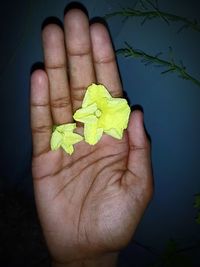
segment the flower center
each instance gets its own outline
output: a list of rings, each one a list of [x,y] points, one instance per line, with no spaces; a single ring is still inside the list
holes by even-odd
[[[95,115],[98,119],[101,115],[102,113],[98,108],[95,112]]]

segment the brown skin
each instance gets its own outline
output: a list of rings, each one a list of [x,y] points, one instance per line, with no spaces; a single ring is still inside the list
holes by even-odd
[[[64,17],[64,33],[57,25],[51,24],[45,27],[42,34],[45,66],[45,71],[39,69],[33,73],[31,79],[31,120],[33,139],[33,151],[32,170],[36,203],[40,220],[49,251],[52,257],[52,266],[78,266],[115,266],[118,252],[127,245],[134,233],[152,196],[153,187],[150,154],[150,145],[144,130],[143,115],[140,111],[134,111],[131,115],[128,128],[125,132],[122,140],[117,140],[105,134],[100,142],[94,146],[90,146],[83,141],[75,145],[75,153],[71,156],[67,155],[63,150],[51,151],[49,147],[52,125],[72,122],[72,115],[75,110],[80,107],[87,86],[94,82],[104,84],[114,97],[122,97],[122,88],[113,50],[107,29],[103,25],[96,23],[90,26],[87,18],[83,12],[77,9],[72,9]],[[82,133],[82,127],[77,130]]]

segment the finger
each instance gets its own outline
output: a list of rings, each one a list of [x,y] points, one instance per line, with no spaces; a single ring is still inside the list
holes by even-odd
[[[144,126],[143,119],[143,114],[141,111],[137,110],[132,113],[130,119],[128,128],[129,146],[128,172],[128,176],[126,178],[130,180],[131,181],[134,177],[138,177],[140,182],[144,184],[146,186],[150,193],[152,192],[152,171],[151,167],[150,148],[150,143],[147,137]]]
[[[31,123],[33,143],[33,156],[37,156],[41,154],[50,150],[50,139],[52,126],[52,122],[49,101],[49,97],[48,78],[45,72],[41,70],[37,70],[32,74],[31,79]]]
[[[81,105],[86,89],[92,82],[95,82],[95,75],[93,65],[91,46],[89,28],[89,24],[87,16],[80,10],[76,9],[72,9],[65,15],[64,24],[66,45],[67,55],[69,67],[69,74],[71,93],[71,97],[73,105],[73,111],[77,110]]]
[[[116,63],[115,56],[109,34],[107,30],[103,25],[99,23],[96,23],[90,26],[92,47],[93,51],[93,56],[97,82],[102,84],[105,85],[113,97],[121,97],[122,95],[122,87],[119,75],[118,68]]]
[[[71,121],[72,119],[71,101],[70,96],[69,85],[67,77],[67,70],[66,55],[64,41],[64,36],[63,32],[61,28],[55,24],[50,24],[44,28],[42,35],[43,39],[44,56],[45,66],[48,75],[50,88],[50,101],[53,120],[54,124],[63,124]]]

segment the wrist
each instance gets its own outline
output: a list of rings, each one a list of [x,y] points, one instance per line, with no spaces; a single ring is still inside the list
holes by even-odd
[[[99,258],[94,258],[77,261],[72,262],[68,263],[62,263],[52,262],[52,267],[116,267],[117,265],[118,253],[110,253],[102,256],[97,257]]]

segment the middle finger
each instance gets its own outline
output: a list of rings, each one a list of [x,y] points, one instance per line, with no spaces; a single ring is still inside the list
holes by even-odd
[[[66,46],[67,56],[68,60],[69,72],[69,78],[73,111],[76,111],[81,105],[85,92],[86,88],[93,82],[95,82],[95,75],[92,57],[92,51],[90,38],[89,23],[87,16],[81,10],[77,9],[71,9],[65,16],[64,23]]]

